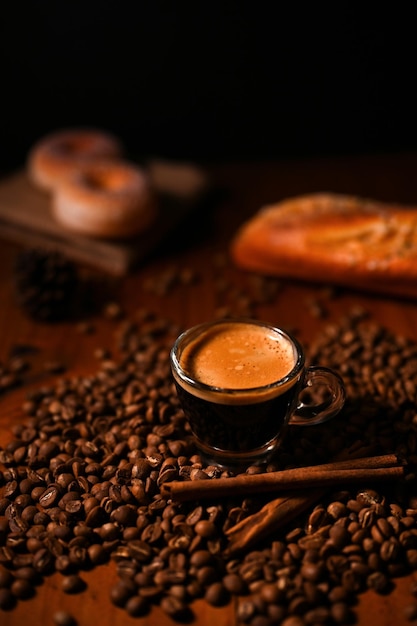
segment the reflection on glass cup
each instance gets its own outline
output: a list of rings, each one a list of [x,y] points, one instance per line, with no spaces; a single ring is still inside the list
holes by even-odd
[[[267,461],[280,445],[288,425],[310,425],[322,423],[337,414],[345,403],[344,383],[337,373],[325,367],[306,367],[304,351],[299,342],[286,331],[263,322],[241,318],[210,321],[188,329],[177,338],[170,355],[172,371],[179,399],[200,452],[207,463],[229,468],[247,466]],[[311,396],[320,391],[320,400],[315,404],[302,402],[302,390],[311,389]]]

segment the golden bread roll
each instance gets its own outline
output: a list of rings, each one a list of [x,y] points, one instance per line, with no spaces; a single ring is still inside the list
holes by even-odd
[[[394,205],[352,196],[328,193],[317,193],[288,199],[263,208],[240,227],[232,240],[230,250],[232,259],[238,267],[263,274],[345,286],[376,292],[413,298],[417,297],[417,207]]]

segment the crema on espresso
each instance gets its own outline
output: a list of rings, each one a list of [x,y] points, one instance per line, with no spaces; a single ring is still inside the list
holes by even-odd
[[[197,335],[180,351],[179,364],[188,377],[202,384],[216,389],[216,394],[211,394],[209,390],[193,389],[192,393],[212,401],[220,401],[219,390],[236,391],[227,401],[235,403],[244,403],[249,400],[244,390],[258,390],[256,395],[251,394],[254,402],[259,402],[284,392],[294,381],[283,384],[273,389],[268,387],[286,378],[295,366],[297,355],[294,345],[287,337],[271,327],[247,322],[226,321],[211,326],[203,333]],[[186,381],[177,381],[184,387],[188,387]]]

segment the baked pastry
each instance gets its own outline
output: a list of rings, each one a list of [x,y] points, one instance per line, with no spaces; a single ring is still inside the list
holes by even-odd
[[[417,207],[394,205],[352,196],[327,193],[317,193],[287,199],[263,208],[239,228],[232,240],[230,250],[232,259],[240,268],[278,277],[284,277],[349,286],[370,291],[415,298],[417,294]]]
[[[52,216],[65,228],[75,233],[100,238],[129,238],[147,229],[155,219],[157,206],[152,186],[145,171],[135,164],[123,160],[107,161],[96,160],[79,167],[57,185],[52,196]]]
[[[42,190],[51,191],[76,168],[85,163],[98,159],[115,159],[122,158],[123,150],[121,143],[114,135],[102,130],[90,128],[86,129],[67,129],[54,132],[40,139],[32,148],[29,153],[27,163],[27,172],[32,183]]]

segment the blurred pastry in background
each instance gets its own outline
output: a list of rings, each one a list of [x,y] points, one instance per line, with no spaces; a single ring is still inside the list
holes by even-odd
[[[82,165],[98,159],[118,159],[123,157],[124,151],[121,143],[118,138],[107,131],[91,128],[83,129],[66,129],[53,132],[41,138],[30,150],[27,161],[27,171],[30,179],[36,187],[46,191],[51,191],[71,173]]]

